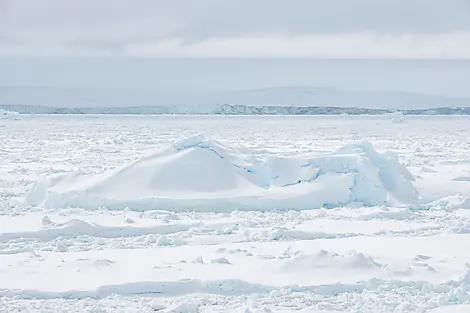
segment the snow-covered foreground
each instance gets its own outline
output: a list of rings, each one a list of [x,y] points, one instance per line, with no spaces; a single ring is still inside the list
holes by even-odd
[[[403,312],[468,312],[470,304],[470,118],[466,117],[330,117],[242,117],[22,116],[21,120],[0,120],[0,312]],[[225,200],[248,193],[260,200],[218,205],[217,196]],[[278,198],[280,188],[286,205],[273,211],[262,198]],[[166,203],[134,201],[150,197],[173,199]],[[353,185],[347,185],[340,175],[355,177]],[[322,178],[332,176],[332,184],[323,185]],[[68,177],[44,184],[51,177]],[[178,205],[183,198],[192,205]],[[208,137],[189,137],[201,132]],[[299,193],[309,197],[298,200]],[[110,204],[113,199],[127,200]]]

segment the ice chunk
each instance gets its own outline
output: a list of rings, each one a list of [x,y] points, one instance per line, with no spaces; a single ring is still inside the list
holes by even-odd
[[[13,111],[6,110],[0,109],[0,119],[16,120],[20,120],[20,113]]]
[[[332,207],[359,202],[369,206],[400,203],[411,203],[419,197],[412,184],[413,177],[393,153],[379,153],[367,142],[348,145],[332,153],[313,157],[287,157],[271,156],[262,158],[244,148],[231,147],[200,135],[196,135],[177,142],[170,147],[142,158],[116,170],[101,175],[86,175],[79,172],[67,175],[54,176],[37,182],[26,197],[26,204],[37,206],[58,207],[77,206],[93,208],[103,206],[120,210],[128,207],[135,210],[156,209],[221,211],[241,210],[294,209],[298,210],[325,207]]]

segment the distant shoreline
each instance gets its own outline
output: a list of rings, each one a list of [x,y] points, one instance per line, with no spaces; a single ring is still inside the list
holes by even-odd
[[[185,107],[165,106],[139,107],[110,107],[80,108],[66,107],[60,108],[43,106],[25,105],[0,105],[0,109],[17,112],[21,114],[35,114],[58,115],[71,114],[75,115],[86,114],[109,115],[213,115],[268,115],[275,116],[288,115],[297,116],[320,115],[389,115],[393,116],[408,115],[470,115],[470,107],[446,107],[419,109],[375,109],[355,107],[330,107],[308,106],[303,107],[299,106],[262,106],[240,105],[223,104],[210,107],[193,107],[189,106]]]

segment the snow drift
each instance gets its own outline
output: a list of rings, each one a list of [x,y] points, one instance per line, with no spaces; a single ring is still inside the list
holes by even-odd
[[[258,156],[243,148],[230,147],[200,135],[196,135],[175,143],[170,147],[135,161],[119,169],[101,175],[88,175],[80,173],[62,174],[46,178],[35,183],[30,190],[26,198],[27,205],[53,207],[80,207],[93,208],[103,206],[114,209],[129,207],[135,210],[155,209],[216,211],[268,209],[305,209],[340,206],[357,202],[370,206],[414,202],[417,198],[417,193],[411,182],[413,178],[409,171],[399,162],[397,156],[390,152],[378,153],[370,143],[365,142],[347,145],[332,153],[319,156],[303,157]]]
[[[13,111],[6,110],[0,109],[0,119],[18,120],[20,119],[20,113]]]

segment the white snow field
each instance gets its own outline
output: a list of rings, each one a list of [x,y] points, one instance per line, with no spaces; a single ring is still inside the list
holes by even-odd
[[[470,117],[354,116],[267,117],[193,116],[40,116],[21,115],[21,120],[0,119],[0,312],[372,312],[470,312]]]

